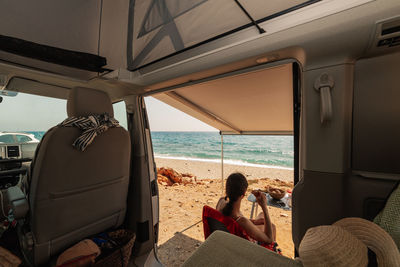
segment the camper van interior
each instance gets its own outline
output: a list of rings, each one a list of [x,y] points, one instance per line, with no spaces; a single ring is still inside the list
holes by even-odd
[[[123,231],[126,240],[117,246],[115,263],[96,262],[97,266],[163,266],[157,255],[159,219],[159,200],[156,168],[150,130],[144,98],[151,96],[219,130],[221,135],[292,135],[294,142],[294,185],[292,200],[292,237],[297,257],[302,239],[309,228],[322,225],[330,225],[343,218],[356,217],[372,221],[385,207],[385,203],[400,181],[399,152],[400,118],[400,2],[396,0],[249,0],[229,1],[189,0],[90,0],[36,1],[21,0],[0,2],[0,132],[3,122],[13,122],[17,129],[21,118],[38,125],[43,120],[54,122],[37,147],[34,156],[24,156],[22,144],[0,144],[1,221],[14,231],[2,231],[0,246],[10,253],[8,260],[16,266],[55,266],[59,255],[74,244],[110,229]],[[216,232],[185,262],[185,266],[260,266],[302,266],[302,263],[268,251],[230,235]],[[392,210],[399,226],[400,208]],[[114,127],[114,114],[123,127]],[[56,109],[62,110],[62,116],[54,116]],[[4,108],[12,102],[14,108]]]

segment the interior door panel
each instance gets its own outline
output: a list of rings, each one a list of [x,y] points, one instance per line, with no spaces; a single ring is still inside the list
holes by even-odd
[[[349,79],[348,75],[353,76],[354,82],[332,90],[345,90],[352,93],[351,111],[343,113],[336,120],[349,123],[351,131],[347,132],[340,131],[343,136],[335,137],[323,134],[329,127],[333,127],[337,121],[329,125],[317,124],[310,110],[303,112],[302,120],[306,122],[301,134],[306,143],[301,145],[306,152],[301,154],[305,157],[300,162],[307,162],[301,168],[303,174],[300,181],[293,190],[293,240],[297,249],[303,236],[308,228],[319,225],[330,224],[344,217],[361,217],[372,221],[384,206],[385,202],[400,180],[399,154],[400,148],[400,107],[399,103],[400,97],[400,53],[372,58],[362,59],[354,63],[354,69],[350,72],[343,73],[343,77],[336,75],[335,79]],[[344,155],[348,155],[349,162],[343,166],[348,167],[337,173],[316,171],[317,162],[331,160],[336,161]],[[336,143],[338,138],[351,140],[351,145],[342,147],[340,153],[333,153],[327,149],[322,153],[313,153],[321,150],[321,144],[318,149],[312,148],[321,142],[323,138],[326,143]],[[315,105],[317,96],[310,92],[312,81],[306,81],[304,90],[307,96],[306,105],[311,102]],[[334,101],[339,100],[332,95],[333,105],[342,105]],[[311,77],[305,73],[305,78]],[[331,69],[327,68],[328,74]]]

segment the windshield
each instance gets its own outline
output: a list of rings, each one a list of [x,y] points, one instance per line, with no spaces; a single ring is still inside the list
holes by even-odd
[[[33,139],[23,133],[33,134],[36,139],[40,140],[48,129],[59,124],[67,118],[66,105],[67,101],[63,99],[33,95],[32,94],[18,93],[18,95],[11,97],[3,96],[3,100],[0,104],[0,132],[11,132],[15,133],[15,141],[12,135],[0,135],[0,142],[11,143],[19,142],[24,143],[33,141]],[[121,101],[113,105],[114,109],[115,117],[120,123],[122,127],[127,128],[125,105],[125,102]]]
[[[56,125],[65,119],[67,115],[66,112],[66,100],[20,93],[16,96],[12,97],[3,96],[3,100],[0,104],[0,127],[0,131],[17,132],[28,132],[32,133],[36,136],[35,132],[41,132],[46,131],[51,127]],[[7,113],[7,117],[3,115]]]

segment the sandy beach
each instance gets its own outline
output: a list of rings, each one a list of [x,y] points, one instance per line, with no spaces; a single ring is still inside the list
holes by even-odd
[[[171,186],[159,185],[160,205],[160,221],[158,247],[158,257],[165,266],[179,266],[204,242],[203,227],[201,220],[202,209],[205,204],[215,208],[218,199],[222,196],[221,175],[221,165],[213,162],[190,161],[160,158],[156,158],[157,167],[169,167],[181,173],[191,173],[201,180],[202,184],[175,185]],[[238,171],[246,175],[249,182],[248,195],[252,189],[263,189],[268,185],[288,190],[294,185],[288,181],[293,181],[293,171],[284,169],[260,168],[256,167],[232,165],[224,164],[224,176],[227,177],[230,173]],[[293,245],[291,235],[291,211],[284,210],[279,208],[268,207],[272,222],[277,226],[277,241],[284,255],[288,257],[293,257]],[[251,202],[243,200],[241,210],[245,216],[250,217],[251,209]]]

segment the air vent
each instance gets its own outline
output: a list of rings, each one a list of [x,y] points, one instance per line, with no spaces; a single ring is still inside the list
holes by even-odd
[[[378,47],[390,47],[398,45],[400,45],[400,20],[394,20],[394,21],[383,23],[381,27],[381,37],[385,39],[378,40]]]
[[[20,156],[19,147],[20,146],[7,146],[7,158],[18,158]]]
[[[392,47],[398,45],[400,45],[400,36],[395,37],[391,38],[383,39],[379,41],[377,46],[380,47]]]
[[[385,23],[382,25],[381,36],[387,35],[395,33],[400,33],[400,20],[396,20],[394,21]]]
[[[400,50],[400,17],[397,17],[377,22],[376,25],[374,37],[369,48],[375,52],[384,51],[388,49],[392,49],[396,47]]]

